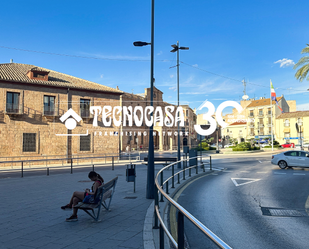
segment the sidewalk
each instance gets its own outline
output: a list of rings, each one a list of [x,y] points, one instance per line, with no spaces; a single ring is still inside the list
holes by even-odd
[[[100,218],[102,222],[96,222],[83,211],[79,210],[77,222],[65,222],[65,218],[71,216],[71,211],[62,211],[59,206],[67,204],[73,192],[78,191],[91,187],[92,183],[87,176],[89,172],[77,173],[68,173],[46,176],[32,176],[21,178],[10,178],[0,179],[1,196],[0,211],[0,248],[42,248],[47,249],[68,248],[104,248],[108,249],[117,248],[144,248],[143,241],[143,230],[146,212],[153,200],[146,199],[146,185],[147,167],[143,165],[136,165],[136,193],[133,192],[133,182],[127,183],[125,173],[126,166],[115,166],[115,170],[111,170],[111,167],[103,167],[95,169],[107,182],[118,175],[118,179],[114,196],[110,207],[111,211],[102,210]],[[156,172],[162,167],[156,166]]]

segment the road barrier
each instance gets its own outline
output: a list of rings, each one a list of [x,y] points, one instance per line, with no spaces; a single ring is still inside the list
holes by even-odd
[[[20,169],[8,169],[0,170],[0,172],[8,172],[21,171],[21,177],[23,177],[25,171],[44,170],[46,169],[46,175],[50,174],[51,169],[60,169],[69,168],[72,175],[74,168],[80,168],[84,167],[91,166],[94,172],[95,166],[109,166],[110,164],[112,170],[114,170],[115,163],[115,159],[119,161],[126,158],[131,161],[132,160],[136,160],[134,161],[140,160],[140,156],[133,157],[130,155],[120,155],[122,156],[116,155],[118,156],[106,156],[84,157],[67,157],[63,158],[45,159],[26,160],[12,161],[0,161],[0,167],[2,163],[3,164],[8,164],[13,163],[17,165],[20,164]],[[47,167],[49,161],[59,162],[59,166],[56,165]],[[25,169],[25,164],[29,164],[29,169]],[[82,164],[79,163],[80,160],[87,161]],[[36,166],[33,168],[31,168],[31,164]],[[40,165],[46,165],[45,167],[39,166]]]
[[[169,181],[172,180],[172,186],[174,186],[174,179],[176,174],[178,177],[178,183],[180,183],[179,179],[179,175],[183,172],[183,178],[185,181],[185,171],[189,169],[189,173],[191,176],[191,169],[196,168],[196,174],[198,174],[198,164],[193,166],[187,167],[189,159],[196,159],[200,158],[200,166],[205,173],[205,164],[209,164],[209,169],[212,170],[212,166],[211,155],[208,162],[203,162],[199,155],[198,157],[194,157],[178,161],[164,167],[158,172],[155,178],[155,209],[154,213],[155,217],[154,222],[154,229],[160,229],[159,235],[160,243],[160,249],[164,249],[164,233],[165,233],[174,246],[179,249],[184,249],[184,216],[190,221],[209,238],[215,243],[218,247],[226,249],[232,248],[223,241],[215,234],[180,205],[169,196]],[[177,235],[177,243],[171,234],[164,223],[163,219],[160,214],[159,205],[159,195],[161,195],[160,202],[162,202],[165,196],[166,200],[178,210]],[[163,181],[163,174],[164,170],[168,169],[172,166],[172,176]],[[183,162],[183,169],[176,172],[174,172],[174,165]],[[164,184],[166,189],[164,192]],[[158,183],[160,178],[160,184]]]

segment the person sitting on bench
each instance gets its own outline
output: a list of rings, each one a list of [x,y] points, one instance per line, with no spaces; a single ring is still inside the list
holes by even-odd
[[[97,173],[95,171],[91,171],[88,175],[89,179],[94,182],[91,188],[91,191],[90,189],[86,189],[85,192],[75,191],[72,196],[70,201],[69,204],[65,205],[60,208],[64,210],[73,208],[73,214],[70,216],[72,217],[67,218],[66,221],[78,221],[77,214],[78,209],[73,207],[75,206],[73,205],[77,205],[77,203],[83,201],[84,198],[89,195],[95,195],[96,191],[104,182],[103,178]]]

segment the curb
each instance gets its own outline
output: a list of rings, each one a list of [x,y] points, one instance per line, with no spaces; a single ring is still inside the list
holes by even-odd
[[[143,233],[144,247],[146,249],[156,249],[156,245],[159,245],[159,233],[158,229],[154,230],[153,228],[154,216],[154,200],[151,205],[148,207],[147,212],[145,217]],[[179,186],[178,186],[168,195],[172,198],[183,188],[184,188],[193,181],[197,179],[198,178],[204,177],[207,175],[211,174],[218,170],[214,170],[210,171],[209,168],[207,172],[203,172],[196,175],[190,177],[186,174],[186,180],[182,180],[182,181]],[[170,203],[165,201],[165,202],[164,206],[160,206],[160,210],[162,210],[163,217],[161,216],[163,219],[167,227],[170,229],[171,224],[169,219],[170,217],[169,212],[170,214],[170,209],[171,205]],[[170,241],[166,239],[164,239],[166,245],[166,242],[169,246],[170,245]],[[173,190],[170,187],[169,191]],[[156,236],[155,238],[154,234],[155,232]],[[167,238],[166,234],[164,238]]]

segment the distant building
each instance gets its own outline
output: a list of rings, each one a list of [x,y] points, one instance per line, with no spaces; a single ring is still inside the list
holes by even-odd
[[[276,125],[276,140],[281,144],[288,142],[294,143],[296,144],[300,144],[300,138],[303,137],[302,141],[304,142],[302,143],[309,143],[309,110],[307,111],[302,111],[290,112],[284,113],[278,116],[275,121]],[[296,124],[297,122],[299,130],[300,131],[297,131]],[[298,124],[302,124],[301,126]],[[301,130],[301,135],[300,133]]]
[[[235,122],[229,125],[224,129],[222,129],[222,134],[224,137],[226,142],[223,144],[227,144],[227,140],[228,141],[232,139],[236,139],[238,143],[243,142],[245,142],[246,136],[247,122],[243,121],[237,121],[239,122]]]

